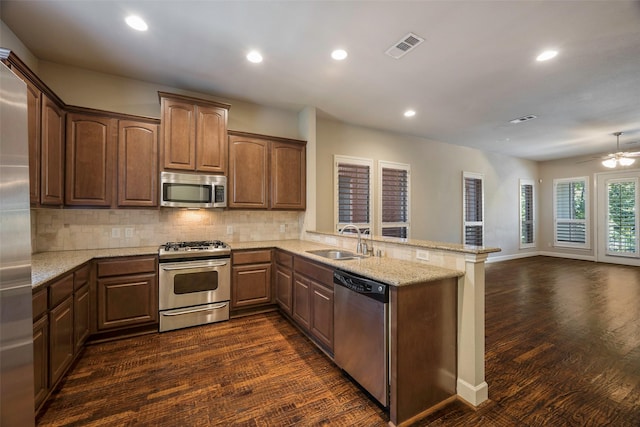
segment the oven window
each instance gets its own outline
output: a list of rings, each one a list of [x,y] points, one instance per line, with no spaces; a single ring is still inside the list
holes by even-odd
[[[185,294],[210,291],[215,291],[218,287],[218,271],[209,271],[207,272],[189,273],[176,275],[174,278],[174,294]]]

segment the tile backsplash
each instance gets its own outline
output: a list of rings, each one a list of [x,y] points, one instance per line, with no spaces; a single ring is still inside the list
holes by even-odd
[[[155,246],[170,241],[203,240],[217,239],[230,242],[287,239],[299,238],[305,212],[257,211],[235,211],[164,209],[156,210],[139,210],[117,209],[109,210],[87,209],[31,209],[31,215],[33,252],[129,247]]]

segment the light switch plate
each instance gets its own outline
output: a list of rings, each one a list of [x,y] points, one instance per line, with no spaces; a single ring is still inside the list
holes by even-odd
[[[286,226],[285,224],[281,224],[280,227],[280,232],[282,233],[286,232]]]
[[[416,251],[416,258],[422,260],[428,261],[429,259],[429,252],[427,251],[420,250]]]
[[[121,234],[121,232],[120,228],[112,228],[111,233],[111,237],[114,238],[120,238]]]
[[[125,230],[125,237],[127,238],[129,238],[133,237],[134,233],[134,228],[132,227],[126,227]]]
[[[228,227],[227,225],[227,235],[232,235],[233,233],[233,226],[229,225]]]

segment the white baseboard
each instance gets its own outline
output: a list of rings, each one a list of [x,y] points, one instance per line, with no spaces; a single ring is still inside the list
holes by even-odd
[[[488,400],[488,384],[484,381],[478,385],[474,386],[459,378],[457,380],[457,389],[456,391],[458,396],[473,406],[477,406],[484,402],[484,401]]]
[[[490,263],[506,261],[510,260],[526,258],[536,256],[545,256],[563,258],[580,260],[591,261],[596,261],[595,256],[589,255],[583,255],[566,253],[552,252],[538,251],[536,252],[528,252],[519,254],[515,254],[498,256],[489,256],[486,261],[487,264]]]
[[[551,252],[546,252],[542,251],[538,253],[538,254],[542,256],[546,256],[572,259],[590,261],[595,261],[595,256],[591,255],[583,255],[567,253]]]

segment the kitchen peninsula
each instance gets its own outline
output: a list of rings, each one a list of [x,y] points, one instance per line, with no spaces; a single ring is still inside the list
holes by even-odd
[[[393,423],[400,424],[450,396],[457,395],[472,403],[464,394],[465,379],[461,376],[470,368],[464,365],[469,360],[461,355],[460,349],[466,345],[461,339],[464,333],[465,314],[459,311],[468,301],[465,296],[473,278],[477,289],[478,282],[484,287],[483,263],[488,253],[499,250],[494,248],[474,248],[443,244],[418,243],[420,249],[429,251],[431,265],[423,262],[409,261],[410,257],[400,251],[415,251],[416,247],[408,244],[374,241],[374,245],[386,251],[387,257],[372,257],[347,261],[331,260],[311,254],[306,251],[338,246],[351,249],[354,242],[353,238],[329,234],[308,232],[305,240],[291,240],[229,243],[234,252],[268,249],[288,253],[297,258],[363,275],[391,285],[391,303],[413,301],[420,297],[420,288],[424,291],[436,284],[443,289],[451,303],[448,324],[458,325],[458,335],[450,335],[448,374],[438,379],[439,385],[446,384],[427,406],[421,407],[425,402],[410,402],[409,397],[402,397],[403,390],[409,390],[407,384],[399,381],[402,377],[392,377],[390,416]],[[33,278],[34,294],[67,273],[92,260],[104,260],[111,257],[147,257],[157,254],[157,247],[144,247],[80,251],[45,252],[33,255]],[[402,310],[397,308],[392,310],[392,335],[403,330],[413,330],[420,334],[420,328],[393,328],[394,322],[406,324],[412,321],[411,316],[420,315],[420,307]],[[415,377],[414,371],[416,360],[408,362],[411,372],[402,374],[401,369],[393,371],[397,374]],[[411,340],[411,347],[425,340],[415,335]],[[484,347],[480,353],[482,369],[484,365]],[[400,354],[404,357],[413,353],[400,350]],[[398,402],[412,404],[398,407]],[[456,346],[458,357],[457,365],[455,361]],[[391,360],[402,361],[397,356]]]

